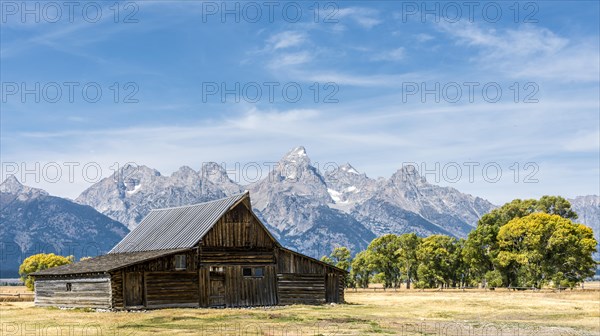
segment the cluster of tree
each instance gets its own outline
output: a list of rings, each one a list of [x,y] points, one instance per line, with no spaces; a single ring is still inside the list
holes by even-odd
[[[382,282],[386,288],[397,287],[404,281],[409,289],[412,283],[417,288],[462,287],[482,285],[488,287],[540,287],[546,285],[561,287],[573,287],[587,278],[594,275],[597,263],[592,259],[592,253],[596,251],[597,242],[590,227],[572,222],[577,216],[566,199],[555,196],[545,196],[538,200],[514,200],[481,217],[475,230],[470,233],[467,239],[459,239],[443,235],[433,235],[422,239],[413,233],[400,235],[389,234],[374,239],[367,248],[351,258],[351,252],[345,247],[336,248],[330,256],[321,258],[326,262],[348,271],[347,286],[367,288],[370,282]]]

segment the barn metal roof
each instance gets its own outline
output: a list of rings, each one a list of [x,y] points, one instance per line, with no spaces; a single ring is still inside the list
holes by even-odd
[[[173,249],[169,250],[147,251],[142,252],[124,253],[115,253],[104,255],[74,263],[66,265],[51,268],[33,273],[30,275],[37,276],[45,276],[58,275],[77,274],[100,273],[112,271],[118,269],[152,259],[178,253],[189,250],[187,249]]]
[[[115,253],[134,252],[156,250],[190,248],[195,246],[200,240],[225,213],[244,199],[249,196],[248,192],[225,198],[194,205],[152,210],[141,222],[141,223],[110,251],[109,254]]]

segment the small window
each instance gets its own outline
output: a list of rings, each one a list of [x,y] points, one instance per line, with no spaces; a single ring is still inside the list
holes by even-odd
[[[209,269],[210,272],[222,273],[224,272],[224,268],[223,267],[215,266],[211,266]]]
[[[186,255],[175,255],[175,269],[178,270],[186,270]]]
[[[71,290],[72,292],[72,283],[66,283],[66,291],[70,292]]]
[[[264,275],[264,269],[261,267],[258,267],[254,268],[243,268],[242,271],[244,277],[263,277]]]

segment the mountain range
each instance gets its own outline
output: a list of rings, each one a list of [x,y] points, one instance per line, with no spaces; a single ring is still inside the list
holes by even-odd
[[[9,176],[0,186],[0,249],[2,253],[0,260],[0,278],[11,278],[18,277],[18,268],[23,259],[30,255],[38,253],[53,253],[63,255],[73,255],[77,259],[88,256],[94,256],[106,253],[129,232],[128,228],[123,224],[100,213],[91,207],[73,202],[63,198],[52,196],[43,190],[29,187],[23,185],[13,176]]]
[[[439,233],[464,238],[475,226],[479,218],[497,206],[484,199],[462,193],[452,187],[443,187],[432,184],[410,167],[402,167],[389,178],[372,179],[348,163],[341,165],[330,171],[322,172],[311,161],[304,147],[297,147],[285,154],[267,175],[255,183],[243,186],[230,179],[225,169],[217,163],[206,163],[197,171],[185,165],[167,177],[154,169],[144,166],[126,165],[112,175],[94,184],[80,194],[74,202],[49,195],[44,191],[23,186],[11,177],[0,185],[2,193],[2,225],[0,237],[19,246],[22,253],[29,253],[33,240],[60,242],[85,238],[98,242],[103,251],[109,250],[127,231],[134,228],[151,209],[187,205],[217,199],[249,190],[254,210],[269,229],[284,245],[317,258],[329,253],[335,246],[348,246],[354,253],[364,249],[374,237],[389,233],[399,234],[413,232],[423,236]],[[579,216],[579,221],[593,227],[597,238],[600,230],[600,196],[583,196],[570,200]]]
[[[465,237],[481,216],[496,206],[486,200],[461,193],[455,189],[430,184],[416,172],[404,167],[388,179],[372,179],[360,173],[349,164],[344,164],[331,171],[321,173],[312,163],[304,147],[298,147],[285,154],[268,174],[255,183],[243,187],[231,180],[224,169],[216,163],[205,164],[198,172],[188,167],[182,167],[169,176],[164,176],[154,169],[144,166],[127,166],[88,188],[75,201],[90,206],[133,229],[150,209],[191,204],[218,198],[249,190],[255,211],[278,239],[287,246],[316,257],[329,253],[334,246],[345,245],[356,251],[363,249],[374,237],[388,233],[416,232],[424,236],[437,233]]]

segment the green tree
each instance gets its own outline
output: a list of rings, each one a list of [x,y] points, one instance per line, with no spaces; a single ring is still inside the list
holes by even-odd
[[[347,247],[336,247],[333,251],[329,257],[333,262],[336,267],[349,271],[351,266],[352,261],[351,252]]]
[[[388,234],[374,239],[369,245],[367,249],[371,252],[372,263],[375,271],[383,273],[384,285],[387,288],[399,286],[401,278],[401,273],[399,260],[396,252],[400,247],[400,241],[398,236],[393,234]]]
[[[421,240],[415,233],[399,235],[398,240],[399,247],[396,253],[400,268],[402,270],[402,274],[401,278],[406,282],[406,288],[410,289],[411,282],[416,278],[418,265],[417,254],[417,250]]]
[[[472,272],[468,264],[464,260],[464,255],[466,240],[461,238],[455,241],[453,245],[453,252],[451,256],[451,263],[453,264],[452,268],[453,272],[452,277],[452,286],[456,287],[457,286],[461,287],[468,286],[474,284],[473,279]]]
[[[592,257],[592,253],[596,251],[597,243],[590,228],[580,224],[575,224],[570,220],[557,215],[542,213],[536,213],[520,218],[516,218],[500,228],[498,235],[499,252],[497,258],[498,264],[504,268],[509,279],[509,285],[516,286],[529,286],[540,288],[544,285],[552,282],[556,285],[572,287],[594,274],[596,264]]]
[[[358,253],[353,260],[351,266],[351,270],[350,275],[352,283],[356,286],[363,288],[368,288],[372,272],[374,268],[373,263],[371,252],[369,250],[365,250]]]
[[[497,270],[493,270],[495,271],[491,271],[487,272],[485,276],[487,280],[487,285],[492,288],[502,286],[503,282],[502,274]]]
[[[456,238],[443,235],[432,235],[422,240],[417,250],[417,258],[419,265],[417,269],[418,279],[417,286],[422,288],[448,287],[455,284],[456,280],[456,273],[457,259],[460,259],[460,253],[457,252],[458,246],[458,242]]]
[[[574,220],[578,218],[578,216],[571,208],[570,202],[562,197],[558,196],[544,196],[536,202],[536,209],[539,211],[544,213],[557,215],[564,218]]]
[[[54,253],[47,254],[41,253],[43,254],[37,254],[27,257],[22,263],[19,268],[19,274],[21,279],[29,290],[34,290],[34,284],[33,279],[29,274],[46,269],[72,263],[74,259],[73,255],[66,257],[53,254]]]
[[[564,218],[569,218],[573,219],[578,216],[571,210],[571,204],[565,199],[559,196],[544,196],[538,200],[530,199],[526,200],[516,199],[484,215],[478,222],[477,228],[470,233],[464,247],[462,258],[467,265],[472,276],[476,279],[482,281],[486,286],[486,274],[491,271],[498,270],[503,274],[504,285],[508,285],[517,282],[516,275],[512,270],[514,270],[514,265],[505,263],[499,263],[498,257],[499,249],[497,238],[500,228],[512,220],[518,218],[524,217],[534,213],[546,213],[558,215]]]

